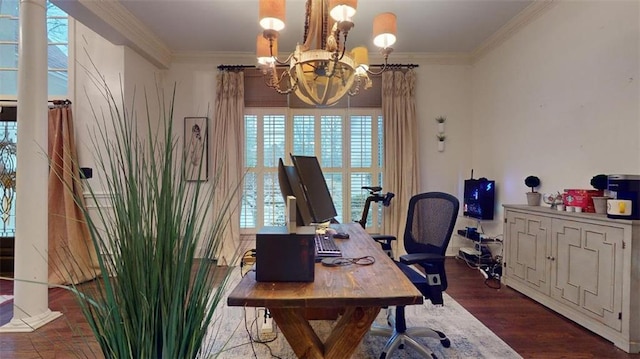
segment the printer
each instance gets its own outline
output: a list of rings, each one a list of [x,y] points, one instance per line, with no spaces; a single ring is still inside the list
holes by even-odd
[[[640,219],[640,175],[608,175],[608,189],[614,198],[607,201],[607,218],[636,220]]]

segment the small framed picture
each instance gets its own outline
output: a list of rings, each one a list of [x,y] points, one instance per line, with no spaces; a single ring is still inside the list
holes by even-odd
[[[184,124],[184,149],[186,158],[185,177],[187,181],[208,181],[208,117],[185,117]]]

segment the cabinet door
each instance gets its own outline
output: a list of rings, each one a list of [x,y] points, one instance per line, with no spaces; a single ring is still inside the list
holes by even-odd
[[[547,217],[526,214],[510,211],[506,211],[506,236],[505,240],[506,250],[506,274],[508,278],[517,280],[536,290],[549,295],[549,272],[548,247],[550,242],[551,220]]]
[[[552,220],[551,284],[551,296],[557,300],[617,330],[621,330],[621,321],[618,317],[622,306],[622,271],[623,267],[622,240],[624,233],[623,228],[556,219]]]

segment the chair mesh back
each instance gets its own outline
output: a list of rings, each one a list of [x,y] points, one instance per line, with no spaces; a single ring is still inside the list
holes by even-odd
[[[417,195],[412,198],[410,202],[404,240],[405,248],[408,253],[427,252],[442,255],[444,255],[448,246],[458,212],[459,204],[457,198],[445,193],[432,192]]]

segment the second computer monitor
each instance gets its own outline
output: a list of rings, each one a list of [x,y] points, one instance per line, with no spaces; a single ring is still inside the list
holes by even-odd
[[[338,215],[335,207],[320,165],[316,156],[309,156],[291,155],[292,161],[298,175],[311,216],[315,223],[323,223],[334,219]]]
[[[296,222],[297,226],[306,226],[311,225],[314,221],[310,213],[303,189],[296,170],[293,166],[286,166],[280,157],[278,167],[278,175],[279,183],[284,202],[287,203],[287,196],[294,196],[296,199]]]

